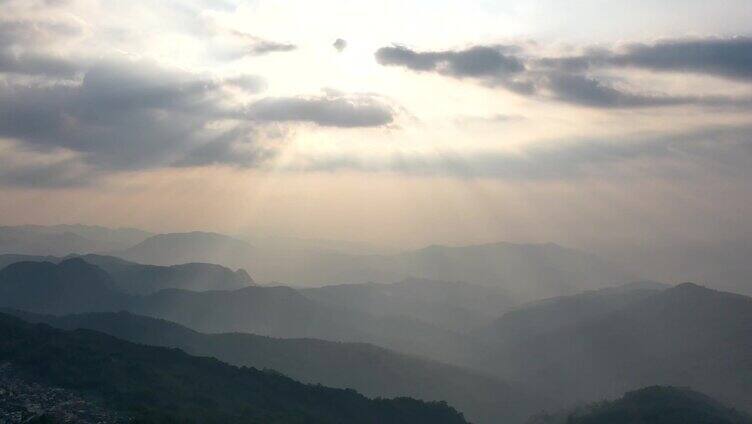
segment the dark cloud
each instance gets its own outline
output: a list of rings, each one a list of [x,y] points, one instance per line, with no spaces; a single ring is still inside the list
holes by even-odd
[[[332,45],[338,52],[342,52],[347,46],[347,44],[346,40],[339,38],[335,40],[335,41]]]
[[[41,47],[52,44],[62,39],[79,35],[82,31],[78,26],[61,22],[55,22],[20,20],[0,20],[0,73],[35,75],[68,78],[75,76],[83,67],[81,63],[61,56],[40,50]]]
[[[31,75],[39,75],[52,77],[71,78],[77,75],[81,70],[81,64],[59,56],[35,53],[17,52],[8,49],[6,50],[0,50],[0,73]]]
[[[394,120],[394,111],[387,105],[372,96],[352,96],[328,95],[319,97],[286,97],[262,99],[251,106],[248,111],[248,116],[252,119],[258,121],[275,121],[282,122],[287,121],[312,122],[322,126],[341,127],[371,127],[387,125]]]
[[[574,72],[583,72],[590,69],[607,68],[632,67],[658,71],[685,73],[695,73],[742,80],[752,80],[752,38],[746,37],[729,38],[685,39],[665,40],[654,43],[632,43],[616,49],[590,49],[581,55],[539,59],[535,61],[536,65],[561,71]]]
[[[418,52],[403,46],[396,46],[380,48],[375,55],[378,62],[383,65],[400,66],[416,71],[431,71],[454,77],[474,77],[497,78],[502,79],[514,74],[524,71],[525,67],[521,60],[504,52],[508,50],[502,46],[476,46],[463,50],[454,50]]]
[[[19,140],[26,147],[41,152],[64,150],[78,154],[77,163],[100,173],[168,166],[197,166],[217,164],[240,166],[256,166],[274,155],[275,147],[265,144],[256,137],[257,129],[276,122],[300,121],[335,127],[364,127],[388,124],[393,118],[392,109],[370,96],[351,96],[335,93],[309,98],[267,98],[245,106],[233,100],[226,88],[231,86],[254,92],[261,89],[263,81],[256,77],[248,76],[217,80],[181,71],[164,69],[150,62],[101,62],[89,68],[79,82],[60,82],[10,83],[0,84],[0,138]],[[50,166],[50,174],[44,174],[42,168],[5,170],[3,181],[15,179],[26,184],[46,182],[44,175],[61,174],[61,180],[72,183],[75,179],[61,171],[71,168],[69,163]]]
[[[683,40],[665,41],[654,44],[631,44],[619,50],[587,49],[582,55],[563,57],[538,57],[522,54],[522,49],[509,46],[475,46],[463,50],[418,52],[402,46],[385,47],[376,51],[376,60],[383,65],[400,66],[419,72],[433,72],[456,78],[472,78],[485,85],[500,86],[519,94],[596,108],[629,108],[695,105],[718,107],[751,107],[752,99],[723,96],[702,96],[674,95],[670,93],[647,93],[619,87],[592,73],[602,68],[637,67],[659,71],[694,72],[740,79],[752,79],[752,39],[746,38]]]
[[[650,95],[644,95],[625,92],[596,79],[577,74],[551,73],[545,77],[545,88],[549,90],[554,98],[570,103],[601,108],[627,108],[665,106],[700,103],[702,99],[680,96]]]
[[[205,129],[207,123],[224,113],[217,99],[217,88],[212,82],[193,79],[188,75],[170,72],[145,64],[122,63],[97,66],[88,71],[80,84],[30,85],[12,85],[0,86],[0,136],[22,140],[39,148],[63,148],[86,154],[89,161],[102,168],[123,169],[149,167],[163,163],[174,152],[191,145],[205,142],[218,135],[214,131]]]
[[[744,37],[716,39],[674,40],[663,41],[653,44],[632,44],[627,46],[624,53],[614,55],[607,62],[615,66],[621,65],[632,66],[660,71],[688,72],[705,74],[745,80],[752,80],[752,38]]]

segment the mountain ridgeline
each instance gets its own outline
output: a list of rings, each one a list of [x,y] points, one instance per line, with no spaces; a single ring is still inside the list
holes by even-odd
[[[228,268],[218,265],[206,263],[188,263],[170,266],[145,265],[110,256],[92,254],[80,255],[69,255],[65,257],[8,254],[0,256],[0,270],[8,265],[19,262],[48,262],[57,264],[67,259],[80,258],[89,264],[97,266],[108,273],[112,283],[117,290],[132,294],[149,294],[165,289],[174,288],[198,291],[239,289],[254,284],[253,278],[243,269],[233,271]]]
[[[171,265],[188,262],[209,262],[250,269],[259,282],[282,281],[289,284],[305,286],[331,284],[399,281],[408,278],[422,278],[441,281],[459,281],[501,288],[517,302],[574,293],[587,289],[599,288],[634,281],[636,277],[590,254],[552,244],[531,245],[504,243],[459,247],[433,246],[418,250],[388,255],[351,255],[320,249],[278,249],[253,246],[241,240],[213,233],[194,232],[156,235],[133,247],[113,254],[132,261],[162,265]]]
[[[76,225],[55,225],[51,226],[31,225],[23,225],[21,226],[0,226],[0,254],[14,254],[62,256],[74,253],[83,254],[121,250],[140,243],[154,234],[141,230],[128,228],[112,229],[98,226]]]
[[[752,411],[751,385],[752,374],[752,298],[708,289],[689,282],[667,289],[638,287],[631,291],[611,290],[558,299],[508,313],[483,331],[481,336],[494,341],[478,359],[478,367],[508,379],[525,381],[533,387],[548,393],[556,393],[565,402],[592,400],[655,384],[691,387],[737,407]]]
[[[192,261],[215,259],[201,247],[213,246],[220,256],[239,259],[235,265],[269,261],[275,267],[290,259],[289,275],[300,272],[299,251],[281,255],[209,232],[149,237],[132,248],[112,253],[163,264],[146,265],[109,255],[92,254],[56,256],[12,254],[0,255],[0,308],[27,321],[49,324],[65,332],[51,333],[53,341],[75,335],[92,333],[71,330],[86,329],[107,334],[118,341],[181,349],[188,354],[213,357],[232,365],[274,370],[249,377],[232,377],[229,385],[246,394],[245,378],[283,374],[303,382],[350,389],[372,397],[407,397],[427,402],[445,401],[477,424],[522,423],[532,415],[536,423],[662,422],[647,419],[656,416],[674,422],[702,410],[711,421],[746,423],[744,413],[728,413],[721,405],[752,412],[752,298],[687,283],[672,286],[649,281],[621,282],[629,277],[594,264],[591,257],[553,245],[492,245],[457,248],[434,247],[402,254],[356,256],[318,250],[310,275],[323,278],[334,269],[341,279],[366,268],[384,277],[422,275],[449,277],[440,279],[400,278],[388,282],[350,282],[319,287],[256,285],[246,271],[200,262],[172,264],[170,258]],[[166,399],[181,406],[188,397],[199,404],[174,411],[177,417],[211,417],[216,412],[229,421],[290,422],[362,422],[287,401],[301,416],[272,412],[271,399],[253,400],[249,410],[237,412],[238,396],[223,401],[178,391],[181,399]],[[32,382],[92,393],[108,401],[107,408],[161,414],[166,406],[148,392],[126,395],[109,386],[98,392],[63,379],[55,380],[28,361],[20,361]],[[201,369],[192,369],[186,373],[154,376],[139,370],[148,381],[180,380]],[[444,405],[405,400],[410,408],[436,407],[449,415]],[[123,380],[127,389],[147,390],[148,383]],[[675,387],[687,387],[719,400],[710,412],[710,399]],[[376,408],[358,393],[337,391],[328,393],[350,393],[367,408]],[[111,372],[119,379],[120,369],[90,369],[101,376]],[[571,409],[606,398],[615,399],[627,392],[622,399]],[[474,277],[475,281],[455,277],[450,268]],[[15,368],[20,350],[8,355]],[[676,406],[665,412],[660,399]],[[521,277],[520,284],[510,284],[505,278]],[[564,410],[563,414],[538,414],[542,411]],[[209,379],[199,384],[225,384]]]
[[[340,388],[351,388],[369,397],[409,397],[425,400],[445,400],[462,411],[469,420],[477,423],[520,422],[545,405],[544,399],[517,386],[477,372],[419,357],[402,354],[369,344],[336,342],[313,339],[283,339],[240,333],[204,334],[171,322],[127,313],[95,313],[60,316],[42,315],[14,310],[2,310],[30,322],[39,322],[63,329],[71,330],[80,328],[94,330],[136,343],[179,348],[192,355],[213,357],[234,365],[276,370],[299,381]]]

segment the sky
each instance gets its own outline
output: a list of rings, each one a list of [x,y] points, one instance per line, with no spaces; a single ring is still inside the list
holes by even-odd
[[[606,245],[735,240],[752,234],[752,79],[752,2],[740,0],[710,2],[696,0],[464,1],[142,0],[0,0],[0,223],[82,223],[138,227],[160,232],[197,230],[349,240],[404,247],[501,241],[552,242],[593,249]]]

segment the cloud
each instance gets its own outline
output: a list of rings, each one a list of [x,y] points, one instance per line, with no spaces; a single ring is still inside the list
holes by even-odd
[[[460,50],[418,52],[403,46],[383,47],[375,52],[377,63],[388,66],[401,66],[417,72],[432,72],[459,79],[470,78],[490,87],[500,86],[519,94],[595,108],[630,108],[696,105],[719,107],[750,107],[752,99],[726,96],[679,95],[668,93],[649,93],[618,87],[594,72],[607,68],[641,68],[657,71],[690,72],[752,81],[752,39],[748,38],[671,40],[650,44],[631,44],[619,49],[589,48],[581,55],[557,57],[538,57],[518,46],[479,45]]]
[[[58,56],[34,53],[18,52],[14,52],[9,49],[4,51],[0,50],[0,73],[4,73],[28,75],[38,75],[54,77],[71,78],[77,75],[81,69],[81,64]]]
[[[338,52],[342,52],[347,46],[347,44],[346,40],[339,38],[335,40],[335,41],[332,45]]]
[[[266,81],[262,78],[258,76],[254,75],[242,75],[230,78],[223,79],[223,84],[233,87],[239,88],[249,93],[258,93],[264,91],[266,88]]]
[[[247,114],[250,119],[262,122],[269,121],[284,122],[288,121],[309,122],[324,126],[349,128],[356,127],[374,127],[390,124],[394,118],[394,111],[387,105],[372,96],[362,95],[350,96],[330,95],[315,97],[283,97],[263,99],[255,103],[248,109]]]
[[[274,146],[265,145],[254,137],[258,128],[270,123],[301,121],[336,127],[354,127],[383,125],[392,121],[392,110],[372,97],[335,94],[319,97],[268,98],[246,105],[232,99],[225,87],[231,86],[257,90],[261,81],[249,76],[220,80],[162,67],[150,62],[101,62],[88,69],[79,83],[58,83],[0,84],[0,137],[19,140],[37,152],[62,150],[78,153],[77,160],[102,172],[144,169],[167,166],[197,166],[223,163],[236,166],[256,166],[274,155]],[[29,177],[27,181],[43,181]]]
[[[0,21],[0,47],[21,46],[30,46],[44,44],[52,44],[63,39],[74,37],[81,35],[83,31],[79,24],[72,22],[19,19],[5,19]]]
[[[88,185],[92,183],[96,176],[96,171],[86,165],[79,155],[59,148],[49,152],[42,152],[26,149],[19,143],[6,140],[0,140],[0,185],[23,187],[48,187],[61,188]]]
[[[621,91],[599,80],[581,75],[561,73],[551,73],[545,77],[545,88],[551,91],[552,96],[558,100],[581,105],[603,108],[627,108],[665,106],[699,103],[700,99],[691,97],[681,96],[649,95],[637,94]]]
[[[631,66],[659,71],[686,72],[697,73],[748,81],[752,80],[752,38],[746,37],[678,40],[666,40],[651,44],[631,44],[626,46],[623,53],[617,53],[608,58],[606,64],[613,66]]]
[[[578,72],[600,68],[624,68],[631,67],[664,72],[693,73],[748,81],[752,80],[752,37],[734,37],[732,38],[698,38],[661,40],[654,43],[632,43],[610,49],[587,49],[583,54],[572,56],[540,58],[536,63],[547,68],[554,68],[561,71]]]
[[[185,156],[171,164],[178,167],[187,167],[221,165],[231,165],[239,167],[254,167],[259,166],[276,156],[276,151],[273,147],[264,145],[256,140],[257,135],[255,130],[248,125],[241,125],[217,139],[189,150]]]
[[[389,66],[401,66],[414,71],[434,72],[458,78],[467,77],[481,77],[502,79],[511,75],[524,71],[525,67],[521,60],[511,55],[505,54],[506,47],[500,46],[475,46],[462,50],[454,50],[419,52],[415,51],[403,46],[396,45],[391,47],[380,48],[375,54],[378,63]]]
[[[234,47],[232,55],[237,57],[250,56],[259,56],[277,52],[289,52],[297,49],[297,46],[293,44],[274,41],[269,40],[240,31],[234,30],[228,31],[234,38],[240,42],[239,46]]]
[[[333,172],[341,170],[352,170],[366,172],[387,172],[412,175],[449,176],[464,178],[487,178],[513,180],[562,180],[580,178],[706,178],[710,175],[723,175],[745,179],[752,176],[752,126],[716,127],[676,134],[646,134],[600,139],[556,140],[541,142],[518,153],[485,150],[460,154],[455,152],[423,153],[396,153],[379,157],[350,155],[316,156],[302,157],[290,167],[293,171]]]
[[[86,159],[100,167],[110,169],[128,169],[148,167],[163,163],[175,152],[187,146],[204,143],[220,135],[222,131],[206,129],[208,123],[221,117],[226,113],[220,101],[217,85],[211,81],[198,79],[189,74],[168,71],[147,63],[107,63],[95,66],[86,73],[80,84],[56,84],[8,85],[0,86],[0,136],[18,139],[40,148],[63,148],[86,154]]]
[[[76,75],[82,69],[82,64],[70,59],[43,49],[43,47],[52,45],[61,40],[80,35],[82,31],[79,26],[64,22],[20,20],[0,20],[0,73],[35,75],[70,78]]]

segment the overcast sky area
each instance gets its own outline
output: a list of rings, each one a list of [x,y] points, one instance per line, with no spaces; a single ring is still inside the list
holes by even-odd
[[[81,223],[138,227],[159,232],[197,230],[360,241],[402,247],[499,241],[550,242],[593,249],[603,245],[738,240],[752,235],[752,13],[750,0],[705,1],[695,0],[464,1],[156,0],[0,0],[0,224]]]

